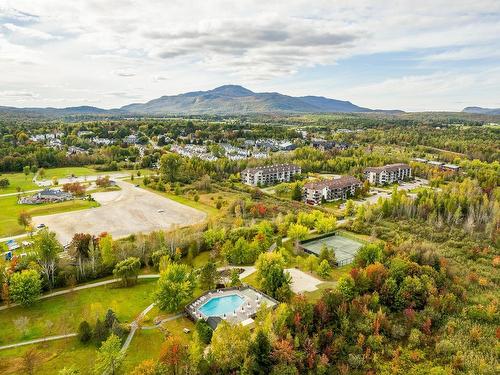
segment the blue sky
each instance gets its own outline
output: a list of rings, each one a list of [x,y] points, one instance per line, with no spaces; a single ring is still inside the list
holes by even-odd
[[[414,111],[460,110],[466,106],[500,107],[500,2],[496,0],[377,1],[318,0],[277,2],[242,0],[237,1],[83,0],[0,0],[0,71],[9,73],[0,75],[0,105],[27,106],[51,106],[92,105],[108,108],[194,90],[207,90],[223,84],[240,84],[254,91],[275,91],[291,95],[320,95],[349,101],[365,107]]]

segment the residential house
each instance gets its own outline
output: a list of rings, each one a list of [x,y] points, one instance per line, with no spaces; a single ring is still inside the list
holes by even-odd
[[[378,167],[373,167],[365,169],[364,174],[365,178],[373,185],[378,185],[391,184],[397,182],[402,181],[406,179],[411,178],[412,174],[409,165],[402,163],[397,163]]]
[[[280,164],[278,165],[274,165],[251,168],[247,168],[241,172],[241,178],[243,183],[253,186],[262,185],[271,185],[275,183],[286,182],[290,182],[293,176],[301,173],[301,168],[293,164]]]
[[[355,195],[357,189],[361,188],[362,182],[357,178],[350,176],[343,176],[336,179],[330,179],[311,182],[305,184],[303,188],[303,199],[306,203],[314,205],[320,204],[323,201],[331,201],[339,199],[346,199],[351,196]]]

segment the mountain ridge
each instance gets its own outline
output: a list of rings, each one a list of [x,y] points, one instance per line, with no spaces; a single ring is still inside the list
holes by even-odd
[[[32,107],[24,108],[0,106],[0,112],[10,112],[18,114],[23,113],[46,116],[123,114],[121,115],[184,115],[225,114],[223,115],[290,113],[342,113],[379,112],[403,112],[395,110],[373,110],[369,108],[358,106],[349,101],[333,99],[322,96],[304,96],[296,97],[275,92],[267,92],[257,93],[239,85],[223,85],[207,91],[196,91],[183,93],[176,95],[165,95],[143,103],[133,103],[109,110],[90,106],[80,106],[61,108],[55,108],[51,107],[41,108]]]
[[[462,112],[467,113],[479,114],[494,115],[500,115],[500,108],[486,108],[475,106],[468,106],[470,107],[465,107],[462,111]]]

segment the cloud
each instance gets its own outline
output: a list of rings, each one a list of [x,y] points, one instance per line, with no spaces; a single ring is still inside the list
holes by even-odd
[[[421,1],[323,0],[291,0],[284,2],[248,0],[213,0],[204,2],[143,0],[43,0],[5,0],[0,7],[0,71],[10,72],[0,76],[0,87],[5,90],[36,89],[42,104],[64,97],[71,105],[83,97],[73,89],[89,90],[85,95],[99,106],[114,106],[123,104],[124,96],[105,93],[129,93],[132,87],[145,86],[136,94],[142,97],[152,97],[199,89],[206,89],[229,81],[279,91],[301,87],[314,94],[321,89],[321,94],[334,97],[340,94],[335,90],[346,71],[351,81],[342,93],[346,99],[362,98],[366,106],[382,104],[377,90],[389,99],[387,92],[402,90],[398,85],[431,90],[434,104],[450,105],[445,96],[453,93],[439,77],[452,77],[463,91],[452,94],[479,102],[492,90],[486,79],[477,81],[485,90],[471,90],[459,80],[470,76],[471,70],[484,71],[493,66],[500,50],[500,2],[496,0],[447,0]],[[377,67],[377,59],[382,56],[403,56],[384,61],[385,67]],[[49,81],[60,88],[37,90]],[[366,87],[371,96],[361,94],[361,87]],[[168,86],[153,83],[164,81],[167,76]],[[352,65],[353,60],[363,60],[363,64]],[[343,68],[340,77],[333,67]],[[403,95],[408,102],[412,100],[410,94]],[[143,84],[145,76],[150,84]]]
[[[38,97],[39,97],[39,95],[35,93],[26,91],[16,91],[6,90],[4,91],[0,91],[0,97],[6,98],[19,99],[34,99]]]
[[[133,77],[137,75],[136,72],[129,70],[117,70],[113,72],[116,75],[120,77]]]
[[[26,41],[47,41],[60,40],[61,38],[60,36],[56,36],[43,31],[28,27],[24,27],[20,26],[10,23],[5,23],[2,27],[10,32],[9,34],[15,39],[18,39]]]

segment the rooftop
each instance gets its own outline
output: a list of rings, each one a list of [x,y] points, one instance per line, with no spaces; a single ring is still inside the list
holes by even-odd
[[[337,179],[331,179],[312,182],[306,183],[303,187],[307,189],[321,190],[325,188],[325,187],[329,187],[330,189],[343,188],[351,186],[355,184],[361,184],[360,180],[352,176],[343,176]]]

